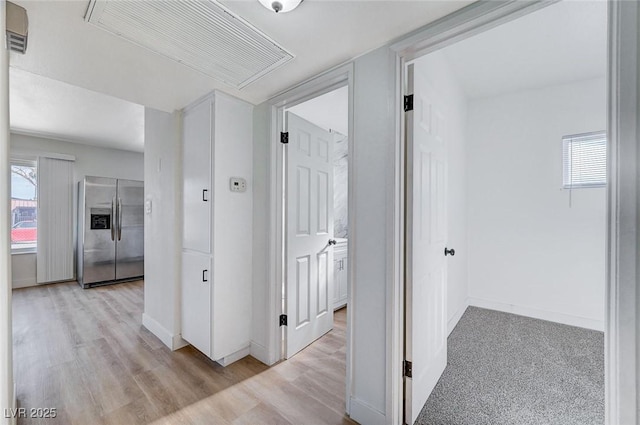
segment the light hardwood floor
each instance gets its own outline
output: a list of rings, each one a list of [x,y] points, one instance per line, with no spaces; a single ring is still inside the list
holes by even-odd
[[[272,424],[277,425],[354,424],[345,414],[345,342],[346,314],[344,309],[336,313],[334,330],[292,358],[269,368],[250,356],[223,369],[190,346],[173,353],[140,324],[143,305],[143,281],[83,290],[74,282],[13,290],[14,361],[19,408],[57,408],[56,419],[20,419],[18,424],[81,424],[212,424],[217,425]]]

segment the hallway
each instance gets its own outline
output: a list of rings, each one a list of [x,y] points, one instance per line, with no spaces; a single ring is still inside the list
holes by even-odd
[[[290,360],[282,362],[270,368],[248,356],[224,369],[189,346],[173,353],[140,324],[143,305],[143,282],[139,281],[83,290],[74,282],[13,290],[14,364],[19,408],[56,408],[56,419],[40,419],[22,418],[17,422],[22,425],[42,423],[52,424],[221,424],[353,424],[343,413],[345,408],[346,308],[336,312],[334,329]]]

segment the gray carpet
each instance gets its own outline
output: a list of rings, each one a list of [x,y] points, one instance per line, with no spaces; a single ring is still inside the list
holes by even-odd
[[[415,423],[426,425],[600,425],[604,423],[604,333],[470,306],[448,339],[448,366]]]

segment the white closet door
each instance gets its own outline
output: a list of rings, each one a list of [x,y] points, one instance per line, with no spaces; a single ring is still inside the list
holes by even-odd
[[[412,376],[405,379],[405,422],[413,424],[446,367],[447,361],[446,281],[447,277],[447,265],[445,258],[447,231],[446,171],[447,167],[445,121],[441,100],[437,96],[435,85],[418,72],[413,73],[413,64],[408,71],[409,92],[414,94],[414,111],[407,112],[407,230],[405,315],[406,320],[405,359],[412,362]]]
[[[37,282],[40,283],[70,280],[74,278],[73,216],[73,161],[41,157],[38,160],[37,176],[38,180],[37,248]]]

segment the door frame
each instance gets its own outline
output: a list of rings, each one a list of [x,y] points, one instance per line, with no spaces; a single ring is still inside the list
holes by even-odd
[[[636,364],[638,320],[636,283],[637,251],[637,204],[639,185],[635,180],[638,171],[636,146],[638,134],[637,122],[638,102],[637,64],[639,43],[633,29],[638,26],[640,7],[634,2],[608,0],[608,111],[607,124],[608,146],[607,217],[607,262],[605,300],[605,416],[607,424],[634,423],[638,420],[636,393],[636,384],[638,368]],[[553,4],[559,0],[538,0],[531,2],[506,1],[502,2],[480,1],[442,18],[406,36],[390,46],[396,57],[396,99],[402,99],[405,92],[407,64],[415,59],[459,41]],[[400,295],[394,299],[395,323],[391,323],[392,340],[404,348],[404,262],[405,236],[403,230],[396,232],[395,243],[400,249],[399,258],[395,259],[396,267],[395,292]],[[396,229],[405,229],[406,145],[404,125],[397,125],[396,146],[397,193],[400,199],[400,212],[396,219]],[[402,359],[391,368],[391,392],[395,395],[390,402],[393,423],[403,423],[403,396]],[[404,123],[404,112],[398,108],[397,123]]]
[[[270,364],[284,359],[284,350],[285,346],[278,318],[282,314],[286,314],[286,307],[282,302],[282,289],[286,283],[286,270],[285,203],[284,180],[285,176],[284,149],[279,136],[284,129],[284,110],[344,86],[348,86],[348,157],[352,159],[354,154],[353,131],[353,80],[354,68],[352,62],[332,69],[294,87],[276,96],[268,101],[269,108],[270,146],[269,215],[275,219],[270,220],[269,235],[269,264],[268,285],[269,289],[268,318],[269,323],[268,348]],[[351,301],[353,296],[352,282],[355,271],[353,257],[352,241],[356,228],[353,197],[353,161],[348,160],[348,216],[349,236],[347,244],[348,250],[347,305],[346,354],[346,414],[350,411],[349,401],[351,393],[352,373],[352,341],[353,305]]]

